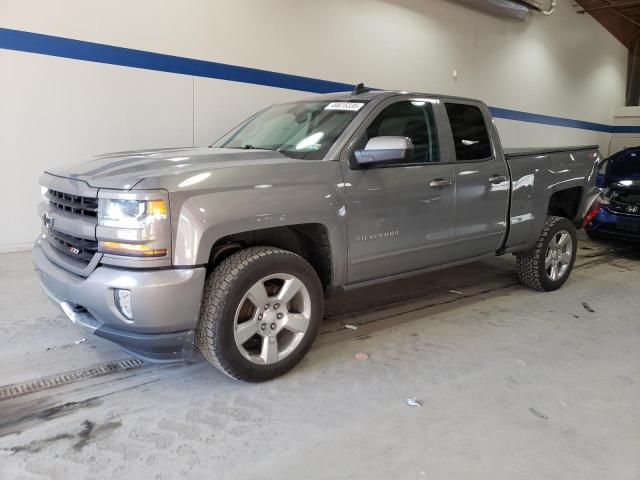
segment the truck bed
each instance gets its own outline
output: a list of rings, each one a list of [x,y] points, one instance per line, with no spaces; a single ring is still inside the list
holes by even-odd
[[[571,202],[576,200],[578,204],[565,214],[578,225],[592,199],[598,193],[593,183],[594,174],[599,157],[598,146],[591,146],[504,149],[504,152],[511,177],[511,202],[509,208],[509,229],[505,247],[507,252],[522,251],[531,248],[543,227],[553,195],[561,190],[565,192],[559,200]]]

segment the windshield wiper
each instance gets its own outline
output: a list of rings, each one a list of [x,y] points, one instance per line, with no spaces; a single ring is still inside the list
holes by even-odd
[[[275,151],[275,149],[271,148],[264,147],[260,147],[249,144],[243,144],[245,145],[237,146],[227,146],[215,147],[218,148],[239,149],[253,149],[264,150]]]

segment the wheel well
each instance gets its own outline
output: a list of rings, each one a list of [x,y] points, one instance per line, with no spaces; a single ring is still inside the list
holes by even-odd
[[[578,211],[582,194],[582,187],[574,187],[558,191],[551,195],[548,208],[548,214],[567,218],[573,221],[578,214]]]
[[[233,234],[219,239],[212,248],[207,267],[208,272],[214,269],[223,261],[237,251],[252,246],[270,246],[293,252],[306,259],[316,271],[325,290],[331,285],[332,268],[331,257],[331,250],[328,232],[325,226],[321,224],[301,224],[289,226],[269,228]]]

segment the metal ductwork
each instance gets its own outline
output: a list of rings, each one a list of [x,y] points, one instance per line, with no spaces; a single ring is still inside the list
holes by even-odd
[[[534,11],[541,13],[545,15],[549,15],[553,13],[557,6],[557,0],[517,0],[517,2],[524,5]]]
[[[556,0],[455,0],[456,2],[461,3],[476,9],[493,15],[512,18],[522,21],[526,20],[527,16],[530,11],[538,12],[547,15],[551,14],[555,9],[557,4]]]

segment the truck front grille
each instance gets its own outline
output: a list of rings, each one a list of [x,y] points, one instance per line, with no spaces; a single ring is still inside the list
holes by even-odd
[[[97,251],[98,247],[97,241],[85,239],[65,234],[52,228],[47,228],[48,237],[51,245],[61,252],[75,259],[88,263],[90,262]]]
[[[51,207],[65,212],[92,217],[97,217],[98,209],[98,198],[84,197],[53,190],[49,190],[46,195]]]

